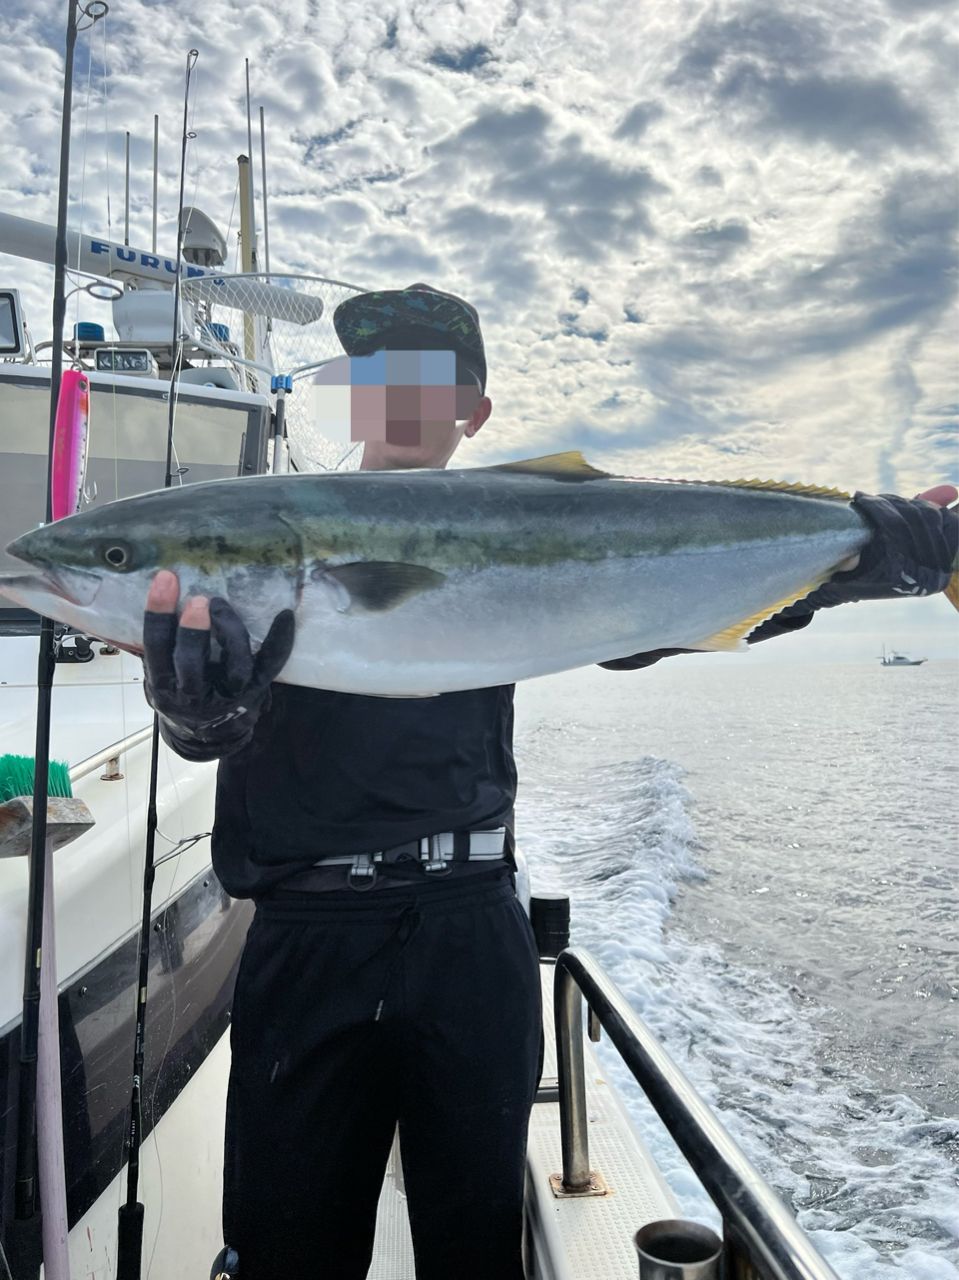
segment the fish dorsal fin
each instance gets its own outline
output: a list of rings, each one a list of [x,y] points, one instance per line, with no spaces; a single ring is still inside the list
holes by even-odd
[[[609,473],[599,470],[588,463],[581,452],[577,450],[530,459],[495,465],[485,469],[491,470],[538,475],[564,481],[581,481],[611,478]]]
[[[756,628],[782,610],[803,599],[829,579],[836,569],[830,569],[804,585],[799,589],[744,618],[693,646],[696,650],[742,652],[746,649],[745,640]]]
[[[754,478],[725,481],[711,482],[718,485],[786,493],[802,496],[830,499],[838,501],[851,501],[851,495],[837,488],[829,488],[813,485],[765,480]]]

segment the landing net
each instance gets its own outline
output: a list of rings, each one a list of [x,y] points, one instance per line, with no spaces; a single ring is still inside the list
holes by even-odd
[[[359,287],[317,276],[256,273],[198,277],[181,282],[181,297],[194,308],[197,338],[196,345],[211,356],[231,363],[242,385],[269,394],[271,374],[291,375],[294,389],[286,397],[286,426],[292,460],[299,470],[332,469],[344,462],[344,447],[323,436],[314,423],[308,386],[318,366],[344,353],[332,323],[333,312],[344,299],[365,291]],[[358,455],[345,464],[359,465]]]

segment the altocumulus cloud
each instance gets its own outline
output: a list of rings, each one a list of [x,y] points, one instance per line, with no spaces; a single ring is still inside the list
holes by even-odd
[[[945,7],[922,0],[817,0],[789,9],[736,0],[705,4],[477,0],[398,0],[384,11],[358,0],[318,9],[308,0],[271,3],[113,0],[107,27],[108,75],[104,75],[102,30],[79,51],[72,220],[106,234],[108,193],[115,235],[121,206],[123,133],[133,131],[133,240],[148,241],[151,212],[150,135],[154,110],[161,116],[160,247],[173,245],[183,61],[188,46],[200,49],[187,174],[189,198],[219,221],[236,249],[234,157],[246,148],[242,53],[250,53],[254,106],[264,104],[268,128],[272,259],[279,266],[391,287],[423,278],[468,295],[483,311],[496,412],[468,455],[476,462],[583,443],[599,463],[640,473],[728,475],[730,468],[823,482],[914,490],[941,472],[955,405],[955,203],[949,120],[954,42]],[[63,8],[59,0],[12,0],[5,9],[6,35],[18,55],[0,81],[2,207],[46,222],[54,219]],[[47,323],[50,272],[4,257],[4,278],[23,285],[35,330]]]

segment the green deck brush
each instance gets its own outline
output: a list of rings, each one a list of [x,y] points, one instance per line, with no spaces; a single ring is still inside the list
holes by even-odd
[[[0,804],[20,796],[33,796],[35,773],[35,760],[31,757],[9,754],[0,756]],[[48,796],[70,798],[73,794],[69,774],[69,767],[66,763],[54,761],[49,763],[48,776]]]
[[[35,763],[32,757],[13,755],[0,756],[0,858],[29,855],[33,820],[33,792],[35,776]],[[68,765],[63,762],[51,762],[48,769],[47,846],[55,849],[71,842],[93,824],[93,819],[85,805],[73,797]]]

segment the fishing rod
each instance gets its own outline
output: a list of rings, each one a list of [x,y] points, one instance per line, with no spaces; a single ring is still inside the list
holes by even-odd
[[[116,1280],[141,1280],[144,1204],[138,1200],[140,1157],[143,1133],[142,1100],[153,887],[155,879],[155,843],[158,824],[157,797],[159,750],[159,716],[154,712],[152,729],[150,774],[148,795],[141,921],[138,948],[136,1012],[129,1126],[128,1132],[127,1199],[118,1212],[118,1248]],[[192,73],[199,55],[197,49],[191,49],[186,58],[177,225],[176,267],[173,297],[173,357],[168,397],[167,443],[164,488],[172,488],[176,399],[176,384],[182,352],[182,336],[180,332],[180,291],[184,236],[183,214],[187,144],[197,135],[187,127]]]
[[[37,673],[37,710],[34,765],[33,820],[29,861],[23,1003],[20,1041],[13,1225],[11,1230],[12,1270],[16,1280],[36,1280],[42,1260],[42,1221],[38,1209],[37,1162],[38,1058],[43,927],[44,879],[46,872],[48,779],[52,689],[56,658],[54,621],[41,617]],[[67,224],[73,73],[77,35],[105,17],[109,7],[104,0],[90,0],[81,6],[78,0],[69,0],[65,45],[52,319],[53,326],[45,522],[52,522],[52,463],[58,403],[63,371],[63,347],[66,309],[65,280],[68,263]],[[89,21],[80,27],[80,15]],[[53,1119],[62,1127],[62,1115]]]

